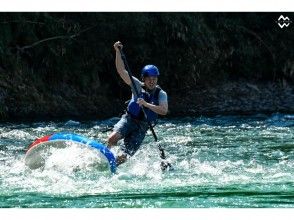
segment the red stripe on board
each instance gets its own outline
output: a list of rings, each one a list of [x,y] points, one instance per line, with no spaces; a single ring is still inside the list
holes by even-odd
[[[45,136],[41,138],[37,139],[29,146],[28,151],[33,147],[38,144],[44,142],[48,141],[49,139],[52,135],[49,135]]]

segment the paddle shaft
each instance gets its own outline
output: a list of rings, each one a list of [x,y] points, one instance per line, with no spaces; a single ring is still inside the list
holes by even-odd
[[[126,57],[121,48],[119,46],[119,50],[126,69],[128,73],[130,79],[136,96],[139,97],[139,93],[135,84],[134,80],[132,76],[132,74],[128,65],[128,63],[126,59]],[[149,128],[151,131],[155,141],[157,142],[158,140],[157,136],[150,121],[148,121],[147,116],[147,115],[143,106],[141,108],[145,118],[148,124]],[[163,148],[158,144],[158,148],[160,152],[160,155],[161,159],[166,159],[165,153]]]

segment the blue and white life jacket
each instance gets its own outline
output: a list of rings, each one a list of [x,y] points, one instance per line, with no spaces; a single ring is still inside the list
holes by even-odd
[[[145,121],[144,114],[141,107],[137,103],[137,96],[135,99],[134,96],[133,96],[129,103],[127,108],[127,112],[132,116],[130,117],[136,118],[134,119]],[[154,105],[159,105],[159,94],[161,90],[162,89],[158,86],[156,86],[155,91],[151,93],[150,93],[144,89],[144,86],[142,89],[141,94],[139,98],[142,98],[147,102]],[[158,114],[147,108],[144,108],[147,117],[147,121],[154,122],[157,120]]]

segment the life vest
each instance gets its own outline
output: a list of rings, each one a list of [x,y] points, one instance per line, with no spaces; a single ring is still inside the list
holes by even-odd
[[[135,118],[135,119],[144,121],[145,119],[144,114],[141,107],[137,103],[137,98],[133,98],[135,97],[133,96],[129,103],[127,108],[127,112],[131,115],[131,117]],[[161,89],[159,86],[156,86],[155,91],[152,93],[147,92],[142,86],[142,89],[141,94],[139,98],[143,98],[146,102],[151,103],[149,104],[159,105],[159,93]],[[147,117],[147,121],[154,122],[156,121],[158,116],[157,113],[153,112],[153,111],[147,108],[144,108]]]

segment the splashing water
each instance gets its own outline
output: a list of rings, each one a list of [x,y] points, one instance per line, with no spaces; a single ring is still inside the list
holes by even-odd
[[[98,170],[99,158],[95,152],[80,148],[74,145],[63,149],[54,149],[48,153],[45,166],[41,169],[31,170],[24,165],[24,156],[28,145],[37,138],[57,132],[65,131],[79,134],[105,143],[108,133],[102,131],[107,126],[116,122],[119,118],[114,118],[104,121],[81,122],[69,121],[64,123],[60,122],[17,124],[0,124],[0,207],[294,207],[293,199],[294,195],[294,142],[294,115],[276,114],[270,116],[263,115],[247,116],[228,116],[185,118],[160,121],[156,128],[160,143],[165,149],[167,156],[173,167],[173,171],[161,172],[159,152],[151,134],[147,135],[140,150],[129,161],[118,168],[117,175],[110,174],[105,166],[105,171]],[[112,150],[117,153],[118,148]]]

